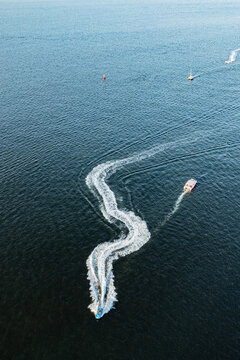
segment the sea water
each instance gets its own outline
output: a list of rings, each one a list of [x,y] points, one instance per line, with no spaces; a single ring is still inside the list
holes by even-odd
[[[239,359],[239,300],[240,296],[239,199],[240,152],[239,143],[239,74],[240,64],[239,53],[231,64],[224,64],[232,52],[240,47],[240,5],[238,1],[122,1],[64,1],[0,2],[0,74],[1,78],[0,167],[0,255],[0,331],[1,359],[21,360],[130,359]],[[111,222],[102,206],[102,197],[89,189],[85,179],[98,166],[130,158],[158,148],[162,150],[133,162],[126,162],[106,176],[106,184],[113,194],[119,211],[134,215],[150,234],[144,246],[112,263],[117,301],[98,322],[88,308],[92,301],[86,261],[96,247],[128,235],[128,231],[121,221]],[[194,177],[199,183],[192,193],[184,195],[176,211],[165,221],[172,211],[187,179]],[[187,80],[190,70],[199,76],[191,82]]]

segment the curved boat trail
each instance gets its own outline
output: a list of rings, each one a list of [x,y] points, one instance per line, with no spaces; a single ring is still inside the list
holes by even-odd
[[[111,223],[121,224],[121,233],[119,237],[113,241],[100,244],[94,249],[87,259],[88,277],[90,284],[90,291],[92,302],[89,306],[90,310],[96,315],[98,308],[102,308],[101,316],[107,313],[112,307],[115,301],[117,301],[114,283],[113,266],[113,261],[117,260],[120,256],[125,256],[139,249],[149,240],[151,235],[145,221],[131,211],[123,209],[119,209],[115,195],[106,182],[109,177],[126,165],[146,159],[159,153],[174,148],[193,144],[204,138],[203,133],[209,137],[211,133],[215,134],[213,130],[196,132],[194,138],[185,138],[172,142],[159,145],[151,149],[124,159],[109,161],[96,166],[92,170],[86,177],[86,183],[89,188],[98,199],[100,203],[100,210],[107,221]],[[205,142],[203,151],[194,152],[195,157],[207,152],[239,146],[239,142],[229,144],[225,142],[220,146],[207,148]],[[161,228],[178,209],[186,193],[184,190],[178,198],[173,208],[159,225]],[[123,231],[123,225],[127,232]]]
[[[176,146],[176,142],[160,145],[152,149],[136,155],[120,160],[106,162],[95,167],[86,177],[86,184],[93,193],[100,201],[100,208],[103,215],[109,223],[117,222],[123,224],[127,231],[127,236],[126,232],[122,232],[119,237],[112,242],[107,242],[100,244],[95,248],[87,259],[88,277],[90,284],[90,291],[92,302],[89,306],[90,310],[96,315],[97,311],[99,307],[103,309],[103,315],[111,309],[115,301],[117,301],[114,283],[113,266],[113,261],[118,259],[121,256],[127,255],[141,248],[150,238],[150,233],[145,221],[131,211],[123,209],[119,209],[117,203],[115,195],[106,182],[109,177],[124,166],[128,164],[140,161],[147,158],[168,148]],[[178,144],[182,141],[177,141]]]

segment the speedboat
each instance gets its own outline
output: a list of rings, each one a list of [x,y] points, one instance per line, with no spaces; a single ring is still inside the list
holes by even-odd
[[[189,192],[191,192],[196,185],[197,183],[198,182],[194,179],[189,179],[184,186],[184,191]]]
[[[103,308],[101,308],[99,307],[95,316],[97,318],[95,319],[100,319],[103,315]]]
[[[224,62],[226,63],[224,64],[228,64],[232,62],[233,61],[228,60]]]
[[[192,81],[194,78],[194,76],[192,74],[192,70],[190,70],[190,74],[188,78],[188,80]]]

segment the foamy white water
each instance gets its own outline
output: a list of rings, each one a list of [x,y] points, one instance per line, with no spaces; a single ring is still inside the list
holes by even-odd
[[[119,209],[117,203],[114,193],[107,184],[106,180],[119,169],[128,164],[136,162],[147,158],[166,149],[177,145],[174,143],[168,143],[136,155],[120,160],[106,162],[95,167],[86,177],[86,184],[93,193],[100,201],[100,208],[103,215],[110,223],[117,221],[123,223],[127,230],[127,236],[123,231],[118,238],[112,242],[106,242],[99,245],[95,248],[87,259],[88,277],[90,284],[90,290],[92,302],[89,306],[90,309],[95,315],[99,307],[103,308],[103,314],[107,313],[112,307],[115,301],[117,301],[114,283],[113,266],[113,261],[118,259],[121,256],[125,256],[141,248],[150,238],[150,233],[145,221],[131,211]]]
[[[161,223],[160,226],[164,226],[168,220],[173,216],[171,215],[174,215],[179,208],[180,205],[182,201],[184,196],[187,192],[188,191],[183,191],[180,195],[176,201],[174,206],[173,208],[167,215]]]
[[[229,57],[228,62],[229,63],[234,62],[236,58],[237,54],[240,50],[240,48],[233,50]]]
[[[100,210],[107,221],[111,223],[115,222],[123,224],[127,231],[127,235],[123,230],[119,237],[112,242],[107,242],[100,244],[95,248],[87,259],[88,277],[90,284],[90,291],[92,302],[89,306],[90,310],[96,315],[97,311],[99,307],[103,309],[103,315],[109,311],[117,300],[115,286],[114,287],[113,261],[118,259],[121,256],[125,256],[139,249],[149,240],[151,235],[145,221],[131,211],[119,209],[115,195],[105,181],[118,170],[126,165],[146,159],[158,153],[163,152],[168,149],[185,144],[187,139],[184,139],[179,141],[156,146],[154,148],[124,159],[107,162],[96,166],[86,177],[86,184],[100,202]],[[175,212],[176,212],[185,193],[185,191],[178,199],[174,208],[169,215],[168,218]],[[197,138],[189,140],[188,143],[195,142]]]

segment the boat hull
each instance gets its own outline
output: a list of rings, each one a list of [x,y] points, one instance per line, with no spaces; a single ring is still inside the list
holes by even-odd
[[[97,318],[95,319],[100,319],[103,315],[103,308],[101,308],[99,307],[97,312],[95,316]]]
[[[196,186],[197,182],[195,179],[189,179],[184,186],[184,191],[189,192],[191,192],[194,188]]]

